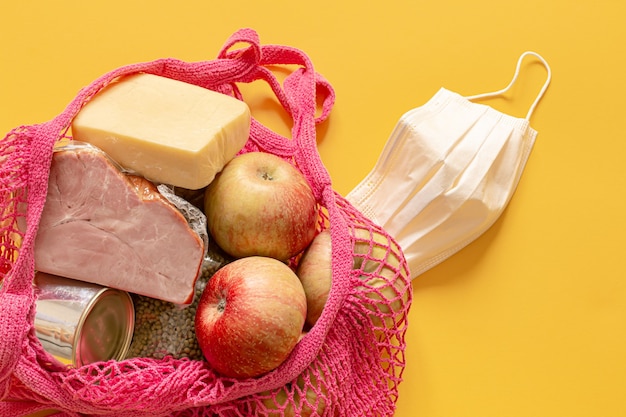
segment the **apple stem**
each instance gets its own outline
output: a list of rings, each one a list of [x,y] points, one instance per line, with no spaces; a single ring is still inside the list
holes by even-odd
[[[226,307],[226,300],[227,299],[223,298],[221,299],[220,299],[217,305],[217,310],[219,313],[223,313]]]

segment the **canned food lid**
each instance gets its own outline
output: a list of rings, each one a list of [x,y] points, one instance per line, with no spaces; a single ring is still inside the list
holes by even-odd
[[[92,299],[90,305],[85,309],[78,326],[73,348],[73,361],[76,367],[95,362],[113,359],[118,360],[123,360],[128,352],[134,331],[135,313],[132,300],[128,292],[109,288],[104,288]]]

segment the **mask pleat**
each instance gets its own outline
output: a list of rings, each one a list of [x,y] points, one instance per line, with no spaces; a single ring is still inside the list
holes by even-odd
[[[393,212],[385,224],[392,230],[401,230],[401,226],[410,222],[412,218],[420,214],[435,198],[448,190],[457,180],[459,175],[475,157],[476,153],[482,148],[483,142],[487,139],[484,132],[492,129],[493,122],[484,117],[487,109],[484,105],[470,108],[471,112],[467,111],[462,113],[465,117],[461,118],[455,117],[453,134],[447,136],[447,141],[454,146],[446,148],[446,154],[438,161],[440,168],[420,189],[413,188],[410,193],[398,196],[400,203],[398,209]],[[452,117],[460,113],[455,101],[451,101],[449,106],[435,118],[429,119],[430,123],[426,123],[422,125],[432,128],[441,123],[451,123]],[[437,130],[433,129],[422,136],[415,135],[414,140],[424,143],[437,142],[436,131],[451,131],[444,126],[437,126]],[[429,142],[423,139],[435,137],[433,141]],[[456,119],[461,119],[457,124]]]

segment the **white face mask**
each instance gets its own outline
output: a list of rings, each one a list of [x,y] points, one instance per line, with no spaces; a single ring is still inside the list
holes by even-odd
[[[398,241],[409,264],[412,279],[453,255],[485,232],[498,218],[508,203],[516,188],[538,132],[529,126],[529,119],[550,83],[551,71],[546,61],[535,52],[525,52],[519,59],[515,73],[509,85],[502,90],[474,96],[464,97],[444,89],[439,90],[427,103],[404,114],[397,124],[372,171],[347,195],[347,199],[365,215],[381,226]],[[469,102],[473,100],[501,95],[510,89],[518,77],[521,63],[528,54],[536,57],[547,69],[547,80],[524,119],[507,115],[485,105]]]

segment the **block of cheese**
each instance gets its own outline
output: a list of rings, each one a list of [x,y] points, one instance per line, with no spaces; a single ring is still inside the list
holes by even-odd
[[[229,96],[187,83],[155,75],[142,73],[124,77],[102,89],[82,108],[72,122],[71,128],[73,139],[95,145],[126,169],[151,181],[194,190],[203,188],[211,182],[218,171],[242,149],[248,138],[250,127],[250,111],[246,103]]]

